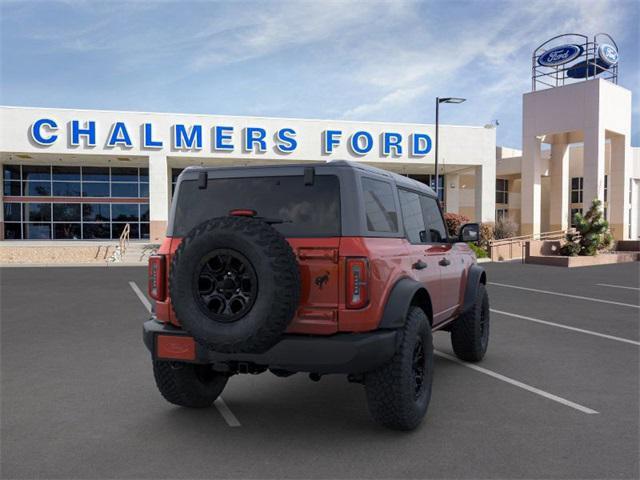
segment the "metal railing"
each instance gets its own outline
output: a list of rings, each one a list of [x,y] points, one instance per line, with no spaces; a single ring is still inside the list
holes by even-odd
[[[130,230],[131,228],[128,222],[123,229],[122,233],[119,237],[118,244],[115,249],[111,256],[107,260],[107,262],[123,262],[125,252],[130,242]]]
[[[119,247],[121,256],[124,257],[124,254],[129,244],[130,240],[130,225],[131,224],[127,223],[124,228],[119,238]]]

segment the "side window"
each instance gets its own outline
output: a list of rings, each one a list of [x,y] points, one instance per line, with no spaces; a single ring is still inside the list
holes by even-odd
[[[408,240],[413,244],[420,244],[426,242],[426,235],[425,224],[419,195],[413,192],[399,189],[399,193],[402,216]]]
[[[435,198],[424,196],[420,196],[425,223],[427,227],[427,242],[432,243],[441,243],[447,241],[447,235],[445,226],[441,212]]]
[[[362,185],[364,197],[365,210],[368,230],[374,232],[398,232],[398,226],[397,215],[392,188],[390,184],[386,182],[367,178],[362,178]]]

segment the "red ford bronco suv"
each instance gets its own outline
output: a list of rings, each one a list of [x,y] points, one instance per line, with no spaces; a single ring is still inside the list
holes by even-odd
[[[364,383],[370,413],[376,421],[392,429],[411,430],[420,424],[430,401],[433,372],[432,331],[450,331],[453,350],[460,359],[481,361],[487,349],[489,332],[489,303],[485,287],[486,276],[466,242],[478,240],[478,224],[463,225],[458,238],[450,239],[434,192],[422,183],[382,170],[350,162],[334,161],[314,164],[227,168],[188,167],[178,178],[166,239],[157,253],[149,260],[149,294],[155,301],[154,317],[144,324],[144,342],[152,354],[154,375],[161,394],[171,403],[187,407],[211,407],[233,374],[271,372],[279,377],[307,371],[313,380],[332,373],[347,374],[350,381]]]

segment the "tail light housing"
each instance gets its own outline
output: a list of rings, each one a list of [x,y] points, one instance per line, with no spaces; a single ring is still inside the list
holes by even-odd
[[[149,257],[148,276],[149,274],[148,283],[148,292],[151,298],[157,301],[164,301],[166,297],[166,260],[164,255],[153,255]]]
[[[346,307],[352,309],[359,309],[368,305],[369,301],[369,267],[368,258],[348,258],[346,261]]]

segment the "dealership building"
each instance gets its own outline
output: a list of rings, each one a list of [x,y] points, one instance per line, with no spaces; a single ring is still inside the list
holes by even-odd
[[[593,199],[601,199],[615,239],[636,239],[640,238],[640,150],[631,146],[631,91],[617,85],[617,48],[613,39],[564,34],[541,45],[532,56],[532,91],[523,95],[523,150],[497,147],[494,125],[474,126],[439,125],[437,137],[434,125],[183,114],[15,107],[0,107],[0,163],[3,185],[0,214],[0,240],[105,240],[118,238],[128,223],[131,238],[156,243],[164,237],[175,183],[180,172],[189,165],[219,167],[352,160],[372,165],[434,185],[436,140],[438,153],[439,193],[446,212],[460,213],[474,221],[487,222],[507,217],[519,225],[521,234],[530,235],[569,229],[574,213],[587,210]]]

